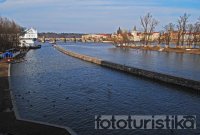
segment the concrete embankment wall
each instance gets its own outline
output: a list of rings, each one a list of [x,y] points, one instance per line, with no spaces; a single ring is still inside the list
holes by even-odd
[[[65,49],[59,46],[55,45],[54,47],[61,52],[65,54],[73,57],[78,58],[82,60],[97,64],[102,66],[117,70],[119,70],[125,72],[130,73],[134,75],[145,77],[150,79],[167,83],[172,84],[189,88],[193,90],[195,90],[199,91],[200,89],[200,82],[183,78],[173,76],[160,73],[149,71],[137,68],[126,66],[124,65],[111,62],[102,60],[100,59],[89,56],[76,53]]]

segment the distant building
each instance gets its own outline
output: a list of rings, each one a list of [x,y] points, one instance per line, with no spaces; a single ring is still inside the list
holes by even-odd
[[[89,34],[87,35],[83,35],[82,37],[82,41],[91,42],[100,42],[108,40],[111,36],[111,34]]]
[[[111,36],[112,40],[114,40],[114,42],[124,42],[123,40],[126,38],[128,38],[128,41],[129,43],[140,42],[144,40],[145,36],[148,36],[148,40],[151,42],[157,41],[160,37],[160,33],[159,32],[155,32],[147,33],[141,32],[137,30],[136,26],[134,26],[133,30],[130,31],[124,30],[119,27],[119,28],[115,34],[114,32]]]
[[[20,36],[20,47],[25,47],[34,46],[34,41],[38,38],[38,34],[36,29],[32,28],[28,29],[27,28],[24,32],[24,35]]]
[[[122,34],[123,32],[120,27],[119,27],[117,31],[117,34]]]
[[[132,37],[131,35],[130,39],[131,37],[131,41],[133,41],[137,42],[141,41],[142,38],[141,35],[142,37],[141,33],[136,30],[136,27],[134,27],[134,28],[131,32]]]
[[[156,40],[160,37],[160,33],[158,32],[153,32],[151,36],[151,41],[155,41]]]

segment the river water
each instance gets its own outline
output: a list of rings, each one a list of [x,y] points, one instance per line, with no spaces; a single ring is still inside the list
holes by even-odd
[[[26,61],[12,65],[11,70],[11,85],[19,114],[26,119],[41,121],[66,126],[70,128],[80,135],[123,135],[134,134],[138,135],[142,134],[158,134],[185,135],[200,134],[200,130],[176,130],[172,131],[168,130],[94,130],[95,125],[94,122],[95,115],[170,115],[197,115],[197,127],[200,120],[200,96],[195,93],[185,92],[188,90],[179,87],[163,84],[127,74],[106,68],[74,58],[70,57],[59,52],[53,48],[50,44],[46,43],[38,50],[30,50],[25,57]],[[62,43],[58,43],[64,47],[74,51],[108,60],[145,69],[152,70],[185,77],[200,80],[199,74],[200,70],[200,56],[196,55],[174,54],[125,49],[115,48],[109,44],[104,44]]]
[[[84,44],[82,43],[58,43],[61,45],[65,48],[73,51],[103,59],[104,60],[112,61],[118,63],[149,70],[177,76],[200,81],[200,55],[187,54],[177,53],[159,52],[157,51],[148,51],[135,49],[121,48],[117,48],[113,46],[110,44],[101,44],[89,43]]]

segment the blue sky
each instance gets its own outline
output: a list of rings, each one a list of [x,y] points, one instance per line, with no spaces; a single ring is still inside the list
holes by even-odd
[[[158,30],[162,28],[166,23],[172,22],[176,23],[179,16],[185,13],[191,14],[190,23],[195,22],[200,15],[200,0],[0,0],[0,15],[14,20],[21,25],[26,27],[30,27],[32,26],[36,28],[41,32],[64,32],[87,33],[107,33],[114,32],[119,26],[125,29],[132,29],[136,25],[139,30],[141,29],[140,20],[140,16],[142,16],[149,12],[159,21],[159,25],[157,28]]]

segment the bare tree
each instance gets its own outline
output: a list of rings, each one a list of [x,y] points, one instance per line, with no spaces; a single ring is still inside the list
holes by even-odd
[[[182,24],[181,26],[182,22],[181,20],[178,20],[178,24],[176,26],[178,31],[177,31],[176,44],[177,48],[180,44],[180,42],[182,30]]]
[[[122,32],[122,30],[120,34],[116,34],[118,35],[112,38],[111,39],[111,40],[114,44],[123,45],[123,44],[128,45],[130,43],[130,39],[128,33],[129,35],[129,33],[125,31],[126,32]]]
[[[163,31],[160,31],[159,34],[158,41],[158,45],[159,47],[162,42],[162,39]]]
[[[182,47],[184,45],[185,37],[186,29],[189,17],[190,17],[190,15],[186,13],[185,12],[183,16],[179,16],[181,17],[178,19],[177,29],[178,27],[178,36],[177,34],[178,38],[177,45],[179,46],[181,42]]]
[[[172,23],[167,24],[165,27],[164,25],[165,32],[164,39],[167,47],[169,47],[171,40],[172,39],[171,34],[174,30],[175,25]]]
[[[0,51],[5,51],[7,49],[15,47],[19,44],[19,38],[21,31],[22,30],[20,26],[16,24],[13,20],[10,20],[7,18],[0,17]]]
[[[193,43],[193,34],[194,28],[193,24],[188,24],[187,29],[188,33],[187,34],[187,40],[186,38],[187,42],[187,47],[188,45],[190,48]]]
[[[194,25],[193,32],[193,41],[195,48],[198,44],[199,46],[200,40],[200,23],[198,22],[197,21]]]
[[[123,32],[121,33],[123,45],[124,44],[126,45],[130,43],[130,39],[128,33],[129,32],[124,31],[126,32]]]
[[[151,38],[152,32],[156,29],[154,28],[158,25],[158,21],[154,19],[150,13],[147,13],[145,16],[141,17],[140,18],[141,24],[143,29],[144,39],[144,44],[147,45],[148,45],[148,44],[150,40],[150,36]]]

